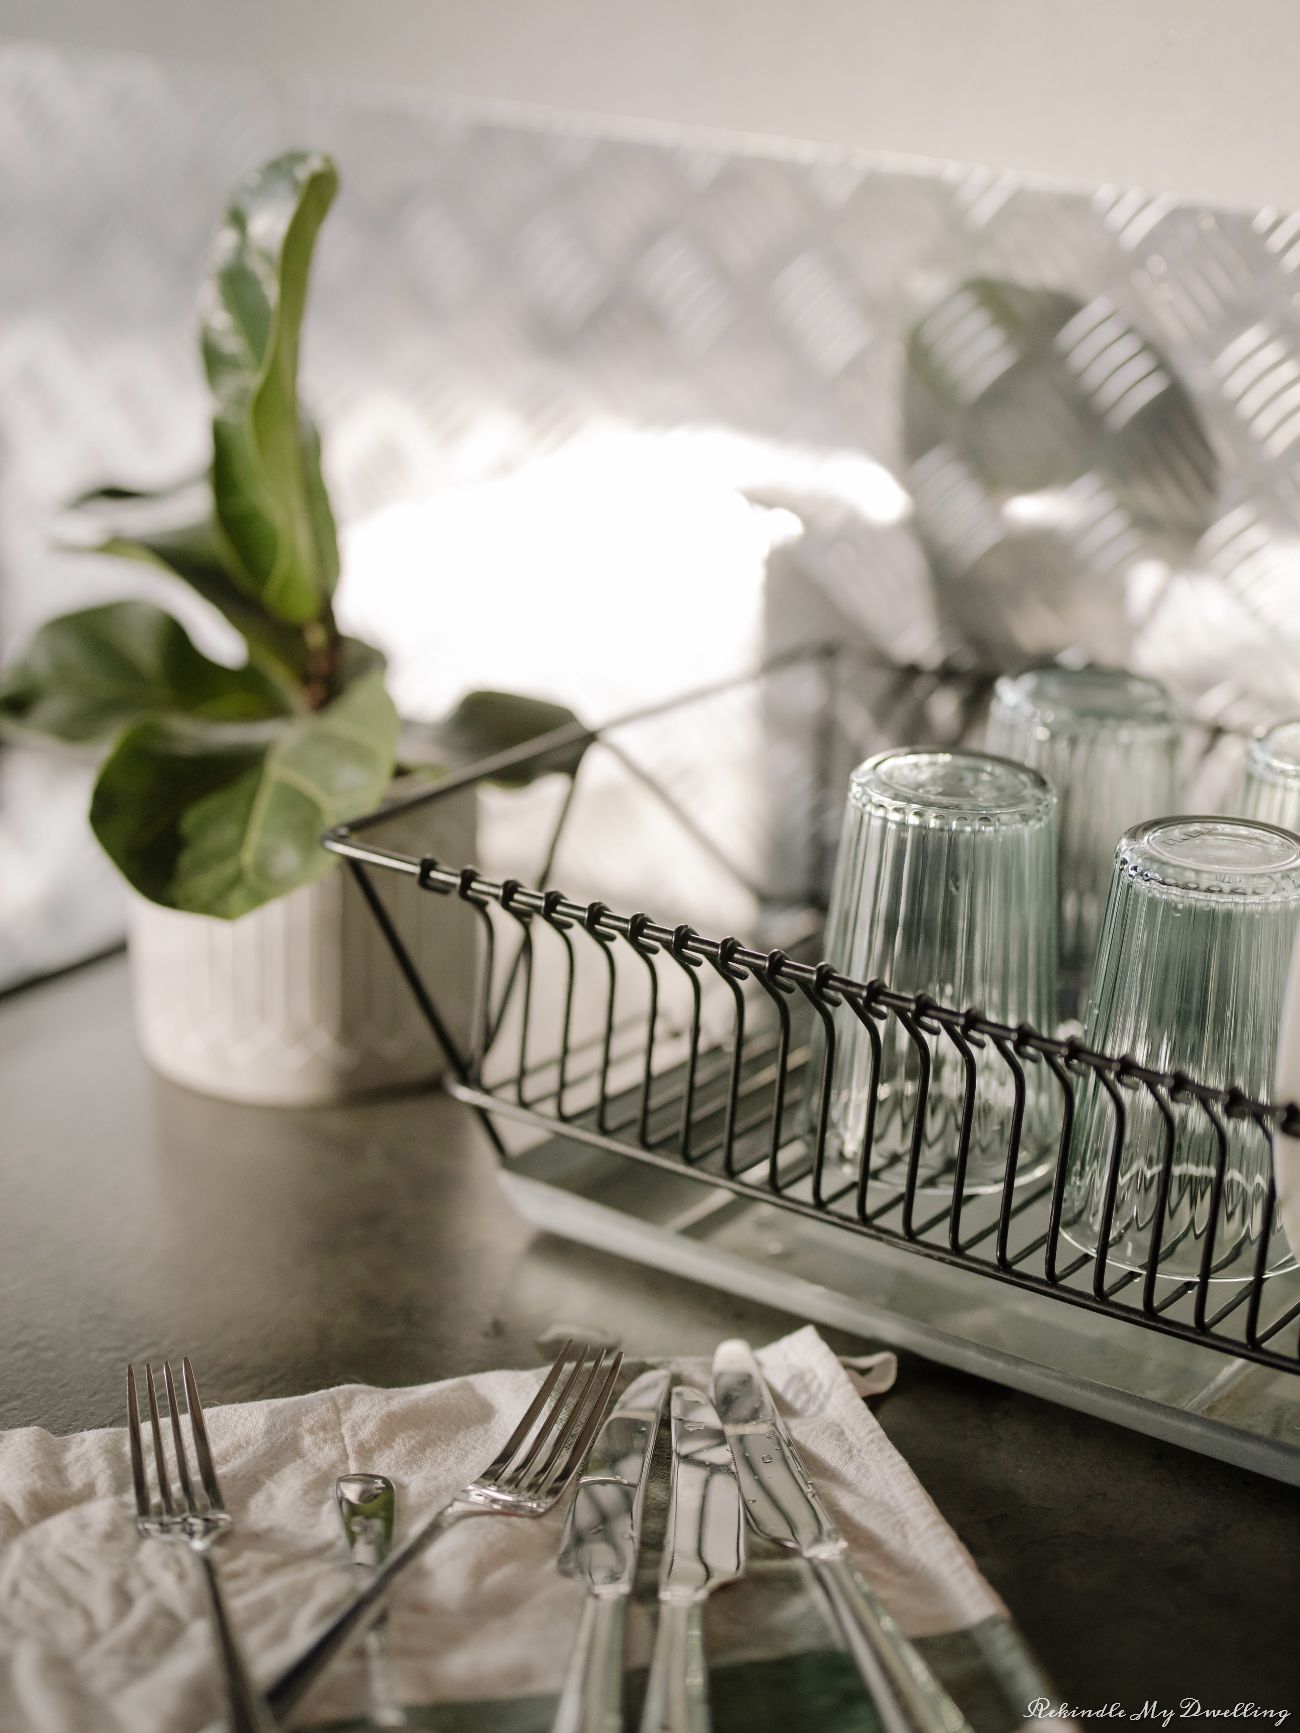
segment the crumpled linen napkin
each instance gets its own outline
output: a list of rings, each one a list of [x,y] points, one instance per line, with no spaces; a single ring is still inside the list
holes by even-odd
[[[136,1537],[125,1430],[56,1437],[32,1427],[0,1435],[0,1726],[44,1733],[120,1728],[135,1733],[188,1733],[220,1718],[212,1651],[196,1570],[182,1548]],[[494,1456],[537,1386],[535,1370],[494,1372],[396,1391],[351,1385],[306,1396],[213,1408],[207,1420],[226,1499],[238,1521],[218,1556],[233,1613],[258,1676],[269,1679],[291,1660],[351,1589],[332,1495],[337,1474],[361,1469],[387,1472],[399,1488],[399,1538],[452,1496]],[[879,1355],[846,1370],[810,1326],[760,1350],[759,1361],[862,1572],[911,1635],[923,1638],[1003,1621],[1005,1610],[860,1398],[893,1382],[893,1355]],[[403,1698],[417,1704],[534,1697],[557,1690],[574,1628],[579,1591],[553,1570],[564,1505],[541,1520],[484,1518],[455,1527],[415,1566],[392,1602],[391,1641]],[[716,1596],[709,1655],[738,1663],[807,1646],[788,1604],[758,1622],[731,1591]],[[357,1715],[365,1699],[360,1656],[340,1664],[299,1713],[305,1723]],[[629,1626],[629,1666],[645,1665],[652,1630],[649,1617]],[[707,1387],[708,1364],[686,1359],[677,1370]],[[790,1568],[776,1560],[753,1563],[752,1575]]]

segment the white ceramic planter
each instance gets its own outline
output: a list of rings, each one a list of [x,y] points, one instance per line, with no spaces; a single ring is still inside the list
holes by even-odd
[[[340,866],[317,882],[232,922],[176,912],[133,897],[130,921],[130,949],[136,1022],[141,1048],[152,1067],[170,1080],[222,1098],[277,1106],[329,1103],[388,1087],[433,1082],[445,1068],[444,1057],[351,874]],[[420,892],[409,877],[378,870],[371,878],[455,1035],[464,1040],[477,967],[477,923],[441,895]],[[414,849],[457,865],[475,858],[476,804],[472,788],[436,805],[422,816]],[[404,847],[416,826],[412,819],[407,838],[388,833],[383,841]]]

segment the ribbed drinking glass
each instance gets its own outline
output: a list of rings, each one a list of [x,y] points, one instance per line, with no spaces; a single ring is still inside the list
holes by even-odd
[[[851,779],[827,926],[826,957],[842,972],[864,982],[879,979],[903,993],[924,994],[956,1010],[974,1007],[994,1019],[1043,1027],[1051,1020],[1056,986],[1055,796],[1043,777],[1024,765],[973,752],[914,748],[885,752],[860,765]],[[826,1126],[828,1153],[859,1171],[871,1105],[870,1174],[903,1186],[912,1156],[925,1064],[916,1040],[892,1014],[880,1026],[881,1054],[878,1077],[864,1026],[846,1006],[835,1012],[835,1053]],[[940,1185],[952,1176],[965,1100],[966,1073],[959,1050],[947,1035],[921,1033],[930,1055],[916,1174],[921,1185]],[[971,1190],[990,1190],[1004,1183],[1015,1095],[1012,1073],[990,1050],[979,1070],[965,1180]],[[1041,1170],[1053,1153],[1041,1066],[1024,1066],[1026,1098],[1016,1178]],[[824,1074],[824,1047],[816,1029],[804,1133],[814,1136],[821,1109],[816,1080]]]
[[[1140,825],[1120,840],[1083,1039],[1087,1047],[1218,1088],[1240,1087],[1251,1100],[1269,1101],[1287,969],[1300,920],[1300,839],[1283,830],[1236,817],[1163,818]],[[1198,1102],[1160,1100],[1141,1082],[1123,1091],[1123,1147],[1115,1151],[1116,1115],[1105,1088],[1093,1079],[1081,1085],[1066,1194],[1065,1232],[1082,1249],[1095,1252],[1105,1236],[1108,1263],[1120,1269],[1151,1269],[1159,1278],[1195,1278],[1204,1267],[1213,1279],[1242,1280],[1252,1274],[1262,1233],[1271,1160],[1270,1141],[1253,1120],[1217,1110],[1212,1119]],[[1290,1259],[1279,1234],[1267,1258],[1274,1269]]]
[[[1248,743],[1242,813],[1249,818],[1300,833],[1300,721],[1288,721]]]
[[[1060,1016],[1069,1022],[1082,1019],[1117,841],[1138,822],[1179,810],[1178,771],[1181,719],[1176,705],[1161,683],[1120,669],[1100,667],[1068,668],[1051,665],[998,679],[986,728],[988,750],[1038,768],[1057,792],[1059,847]]]

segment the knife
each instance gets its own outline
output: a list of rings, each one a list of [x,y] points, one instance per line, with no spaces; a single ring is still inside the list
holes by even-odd
[[[553,1733],[621,1733],[624,1610],[632,1589],[648,1471],[671,1375],[666,1371],[651,1370],[634,1379],[598,1434],[569,1511],[557,1566],[561,1574],[583,1585],[586,1591],[577,1637],[553,1723]]]
[[[659,1617],[639,1733],[709,1733],[710,1725],[703,1643],[702,1605],[713,1588],[740,1576],[744,1563],[744,1516],[734,1459],[718,1417],[708,1399],[698,1390],[680,1387],[673,1392],[671,1410],[673,1457],[668,1523],[664,1543],[659,1586]]]
[[[807,1560],[824,1594],[835,1623],[872,1698],[885,1733],[971,1733],[969,1722],[881,1603],[859,1578],[849,1559],[847,1544],[832,1522],[803,1465],[746,1341],[732,1340],[720,1344],[713,1361],[712,1388],[716,1408],[732,1450],[749,1522],[760,1535]]]

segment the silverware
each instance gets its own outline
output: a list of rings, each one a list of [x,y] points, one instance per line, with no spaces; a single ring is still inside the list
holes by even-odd
[[[151,1496],[145,1465],[136,1373],[133,1364],[127,1368],[128,1437],[139,1534],[147,1538],[183,1542],[200,1566],[221,1669],[226,1700],[226,1722],[231,1733],[274,1733],[276,1723],[248,1671],[225,1607],[212,1554],[217,1542],[233,1528],[233,1519],[225,1508],[212,1458],[193,1368],[187,1356],[182,1361],[186,1403],[200,1487],[194,1486],[170,1361],[162,1363],[179,1491],[174,1496],[167,1466],[153,1366],[144,1366],[158,1500]]]
[[[827,1600],[833,1619],[873,1700],[884,1733],[971,1733],[968,1721],[881,1603],[859,1578],[848,1557],[847,1543],[835,1528],[802,1463],[747,1343],[733,1339],[720,1345],[713,1360],[712,1388],[717,1410],[733,1451],[748,1520],[760,1535],[806,1558]]]
[[[352,1566],[368,1581],[383,1564],[391,1550],[395,1519],[396,1493],[392,1481],[383,1475],[355,1472],[338,1477],[335,1488],[336,1503],[348,1545]],[[372,1726],[384,1728],[401,1727],[408,1725],[394,1686],[388,1641],[386,1614],[380,1614],[365,1636]]]
[[[557,1566],[561,1574],[583,1585],[586,1592],[577,1636],[553,1724],[553,1733],[622,1733],[622,1667],[625,1607],[632,1590],[649,1467],[670,1379],[668,1371],[650,1370],[632,1382],[598,1434],[568,1515]]]
[[[451,1502],[432,1515],[400,1549],[392,1554],[352,1601],[338,1612],[295,1663],[282,1673],[267,1694],[275,1715],[284,1719],[352,1637],[371,1626],[394,1583],[440,1534],[464,1518],[487,1515],[538,1517],[553,1507],[580,1468],[593,1438],[607,1413],[622,1361],[622,1353],[579,1346],[566,1376],[572,1342],[563,1344],[532,1402],[496,1459]]]
[[[640,1733],[707,1733],[711,1725],[703,1644],[702,1606],[714,1588],[741,1575],[744,1562],[744,1516],[735,1463],[717,1414],[703,1393],[684,1387],[674,1390],[671,1407],[673,1449],[670,1503],[659,1585],[659,1614]]]

